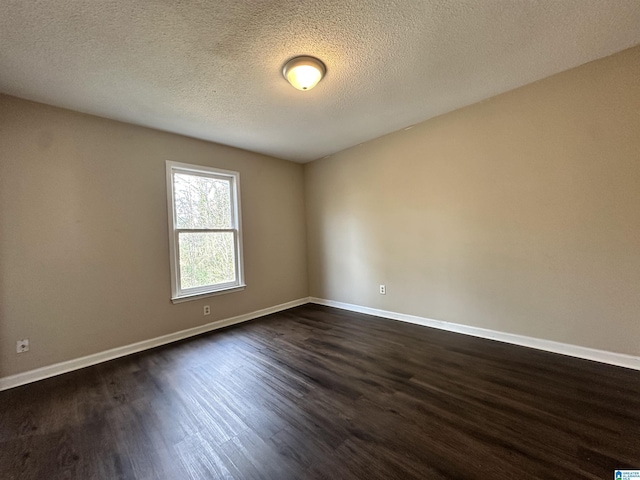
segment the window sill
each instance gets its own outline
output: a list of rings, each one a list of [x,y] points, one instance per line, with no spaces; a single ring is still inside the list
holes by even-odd
[[[245,289],[246,285],[242,284],[244,285],[240,285],[218,290],[212,292],[196,294],[172,298],[171,303],[176,304],[194,300],[197,300],[220,295],[230,293],[241,291]]]

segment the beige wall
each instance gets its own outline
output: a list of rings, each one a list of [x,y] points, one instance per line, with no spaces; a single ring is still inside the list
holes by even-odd
[[[305,166],[311,296],[623,353],[640,355],[640,46],[485,101]],[[378,284],[387,284],[387,296],[378,295]]]
[[[304,218],[303,167],[297,164],[179,136],[50,107],[0,95],[0,377],[151,338],[308,296]],[[239,171],[241,175],[245,271],[247,287],[245,291],[174,305],[170,303],[170,290],[165,171],[165,159]],[[16,355],[15,340],[29,337],[32,351]],[[203,317],[204,304],[211,305],[212,315]]]
[[[329,299],[623,353],[640,355],[640,46],[621,53],[379,139],[303,167],[296,164],[227,147],[59,109],[0,95],[0,377],[144,340],[311,295]],[[247,290],[172,306],[170,301],[165,176],[166,159],[240,171],[241,177]],[[14,341],[29,337],[32,351],[17,356]],[[309,240],[308,258],[310,289],[307,285],[306,236]],[[212,305],[212,316],[201,315],[204,304]],[[381,282],[387,284],[387,296],[376,293]]]

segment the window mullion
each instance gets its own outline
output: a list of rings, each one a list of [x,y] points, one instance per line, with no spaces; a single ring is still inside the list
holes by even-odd
[[[174,230],[178,233],[203,233],[214,232],[212,233],[220,232],[224,233],[225,232],[235,232],[238,230],[234,228],[226,229],[207,229],[185,228],[177,228]]]

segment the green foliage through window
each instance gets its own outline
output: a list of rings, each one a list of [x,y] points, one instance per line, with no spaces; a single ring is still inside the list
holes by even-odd
[[[171,176],[173,195],[174,228],[176,228],[174,240],[177,248],[178,274],[177,295],[186,290],[201,289],[211,286],[239,283],[238,264],[238,227],[236,222],[234,182],[237,177],[210,169],[202,171],[192,171],[188,168],[172,167]]]

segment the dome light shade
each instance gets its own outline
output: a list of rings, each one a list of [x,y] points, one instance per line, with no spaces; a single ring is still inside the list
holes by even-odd
[[[326,73],[326,67],[321,61],[313,57],[305,56],[300,56],[290,60],[283,66],[283,75],[292,86],[299,90],[305,91],[311,89],[316,86]]]

